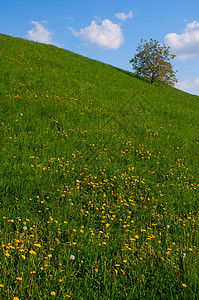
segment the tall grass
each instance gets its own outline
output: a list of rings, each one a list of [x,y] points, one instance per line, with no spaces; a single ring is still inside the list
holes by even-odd
[[[0,287],[1,299],[72,299],[199,299],[198,252],[198,211],[199,185],[198,174],[199,114],[198,97],[187,94],[173,88],[157,84],[151,85],[145,80],[136,77],[132,74],[53,46],[48,46],[6,36],[0,34],[0,61],[1,65],[0,82],[1,117],[0,136],[1,145],[0,210],[1,249],[0,254]]]

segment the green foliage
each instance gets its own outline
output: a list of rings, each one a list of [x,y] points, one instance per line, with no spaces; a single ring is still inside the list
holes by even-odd
[[[138,78],[132,74],[55,47],[0,35],[0,121],[1,162],[0,175],[0,299],[13,300],[14,296],[20,299],[130,299],[198,299],[199,283],[198,261],[199,221],[198,203],[199,195],[198,152],[199,139],[198,98],[165,85],[152,85]]]
[[[150,42],[144,41],[141,38],[141,42],[137,49],[137,53],[134,58],[130,60],[130,64],[131,62],[134,70],[135,70],[136,74],[150,78],[152,84],[155,80],[173,86],[177,81],[176,76],[176,72],[173,71],[173,67],[170,62],[170,60],[174,59],[176,55],[171,55],[169,51],[170,47],[166,47],[165,45],[161,45],[158,41],[151,39],[150,38]]]

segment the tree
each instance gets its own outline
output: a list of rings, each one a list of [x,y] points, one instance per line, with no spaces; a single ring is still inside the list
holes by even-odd
[[[169,51],[170,47],[166,47],[164,44],[162,45],[157,41],[152,39],[148,42],[145,40],[141,39],[141,43],[138,46],[136,50],[138,53],[134,55],[134,57],[130,61],[136,74],[146,77],[150,78],[153,85],[154,80],[173,86],[177,80],[176,75],[175,75],[177,71],[173,71],[173,67],[170,61],[175,58],[175,55],[171,55]]]

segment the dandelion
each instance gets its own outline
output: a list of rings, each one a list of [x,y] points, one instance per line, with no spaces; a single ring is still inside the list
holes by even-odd
[[[53,290],[51,293],[52,296],[55,296],[56,294]]]
[[[17,297],[14,297],[13,300],[21,300]]]
[[[0,284],[0,288],[3,288],[5,286],[2,284]]]
[[[71,255],[70,258],[71,260],[75,260],[75,256],[73,255]]]
[[[32,250],[30,250],[29,253],[35,255],[36,255],[36,252]]]
[[[182,283],[182,286],[186,288],[188,286],[186,284]]]
[[[16,279],[20,281],[22,281],[22,277],[17,277]]]

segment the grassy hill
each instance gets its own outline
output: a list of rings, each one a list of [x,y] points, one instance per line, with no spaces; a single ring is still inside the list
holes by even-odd
[[[198,247],[199,235],[199,212],[198,208],[199,190],[198,150],[199,146],[199,98],[170,87],[159,84],[152,85],[146,80],[137,77],[133,74],[52,46],[0,35],[0,139],[1,143],[0,200],[0,232],[1,236],[0,265],[0,299],[69,299],[199,299]]]

